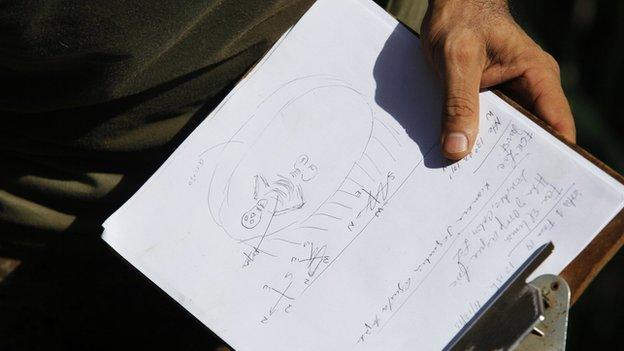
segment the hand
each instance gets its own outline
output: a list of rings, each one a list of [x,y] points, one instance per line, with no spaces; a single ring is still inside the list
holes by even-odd
[[[443,111],[443,130],[441,138],[443,153],[449,159],[458,160],[467,155],[473,147],[478,131],[479,90],[502,84],[506,93],[546,122],[568,141],[575,142],[576,134],[573,117],[561,85],[558,63],[537,45],[515,22],[509,12],[507,0],[430,0],[428,10],[422,25],[423,48],[444,84],[445,101]]]

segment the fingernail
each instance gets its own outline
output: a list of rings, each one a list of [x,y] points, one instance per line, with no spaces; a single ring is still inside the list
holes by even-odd
[[[446,153],[450,154],[454,154],[463,153],[467,151],[468,145],[468,140],[466,135],[462,133],[455,132],[451,132],[446,135],[444,139],[444,144],[443,146]]]

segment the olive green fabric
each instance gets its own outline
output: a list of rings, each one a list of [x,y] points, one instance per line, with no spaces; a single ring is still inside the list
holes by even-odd
[[[47,232],[98,232],[102,221],[135,191],[248,69],[267,51],[275,40],[307,10],[312,0],[197,0],[155,1],[91,0],[87,1],[51,0],[37,2],[16,0],[3,2],[0,8],[0,172],[0,235],[22,228]]]
[[[397,18],[417,32],[420,33],[421,24],[428,6],[428,0],[388,0],[387,10]]]

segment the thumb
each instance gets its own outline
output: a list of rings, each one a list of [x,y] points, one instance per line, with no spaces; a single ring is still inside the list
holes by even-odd
[[[484,63],[484,59],[475,48],[462,49],[459,53],[451,51],[446,53],[443,64],[444,68],[444,92],[445,96],[443,110],[443,120],[441,141],[444,156],[452,160],[459,160],[468,154],[473,147],[478,131],[479,113],[479,92]]]

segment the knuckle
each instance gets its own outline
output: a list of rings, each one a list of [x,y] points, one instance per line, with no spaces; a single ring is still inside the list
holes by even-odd
[[[555,58],[548,54],[551,68],[556,75],[559,76],[561,72],[561,70],[559,64]]]
[[[443,44],[446,40],[447,33],[441,29],[437,27],[434,23],[430,23],[425,27],[423,27],[423,42],[424,46],[428,48],[432,53],[438,54]]]
[[[453,27],[451,18],[452,20],[454,13],[454,8],[447,3],[441,2],[434,2],[427,7],[427,10],[423,19],[423,26],[427,28],[429,31],[434,33],[439,32],[446,32]]]
[[[439,31],[438,21],[436,17],[433,17],[433,16],[430,10],[428,10],[425,14],[421,23],[421,31],[424,37],[427,38],[429,34],[434,33]]]
[[[439,54],[439,48],[443,40],[440,36],[432,34],[425,37],[423,43],[423,47],[432,57]]]
[[[424,31],[427,35],[427,39],[431,41],[436,41],[444,37],[448,34],[448,29],[445,23],[438,19],[430,19],[424,27]]]
[[[477,56],[477,50],[480,46],[476,44],[478,40],[475,35],[468,33],[462,33],[453,36],[444,42],[443,49],[445,57],[450,61],[462,63],[467,62],[473,59]]]
[[[469,99],[465,97],[466,95],[459,92],[455,92],[447,97],[445,107],[445,115],[448,123],[463,123],[467,121],[471,121],[476,115],[477,109],[473,102]]]
[[[544,59],[544,64],[547,69],[551,72],[558,76],[560,75],[560,67],[556,59],[550,54],[546,52],[543,53]]]

